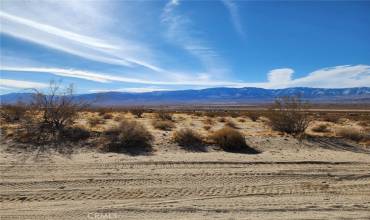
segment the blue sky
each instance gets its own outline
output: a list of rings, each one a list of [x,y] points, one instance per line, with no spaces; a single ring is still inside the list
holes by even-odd
[[[28,88],[46,88],[51,79],[74,84],[78,93],[109,91],[141,92],[159,90],[198,89],[212,87],[244,87],[281,88],[303,86],[329,88],[339,88],[363,86],[370,86],[370,1],[234,1],[230,0],[198,1],[173,0],[169,1],[121,1],[117,0],[105,1],[40,1],[2,0],[0,13],[1,25],[1,72],[0,93],[23,91]]]

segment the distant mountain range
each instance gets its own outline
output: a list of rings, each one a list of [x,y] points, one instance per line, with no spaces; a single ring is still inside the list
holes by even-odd
[[[245,88],[213,88],[198,90],[158,91],[141,93],[115,92],[111,92],[84,94],[75,95],[77,98],[88,101],[94,101],[95,105],[106,106],[144,105],[159,105],[182,104],[260,104],[272,102],[275,98],[285,96],[299,95],[305,100],[316,103],[345,103],[370,104],[370,87],[365,87],[334,89],[312,88],[301,87],[281,89],[267,89],[247,87]],[[4,104],[14,103],[19,100],[25,102],[31,101],[31,93],[11,93],[0,96],[0,102]]]

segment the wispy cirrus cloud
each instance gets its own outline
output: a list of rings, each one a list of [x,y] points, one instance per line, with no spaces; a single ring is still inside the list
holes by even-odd
[[[228,71],[224,64],[223,60],[219,55],[214,48],[211,47],[207,41],[199,37],[199,35],[202,35],[202,30],[196,29],[194,23],[191,18],[187,16],[178,9],[182,3],[178,0],[172,0],[167,3],[163,9],[161,16],[161,20],[162,24],[166,27],[166,36],[169,40],[183,49],[187,51],[192,55],[197,58],[206,69],[206,71],[214,77],[215,75],[223,73]]]
[[[236,31],[240,36],[245,37],[245,32],[242,26],[241,19],[240,20],[239,10],[237,4],[234,0],[221,0],[224,5],[228,11],[230,15],[230,19]]]
[[[0,89],[4,90],[13,89],[21,89],[40,88],[45,88],[49,86],[49,84],[37,82],[30,81],[18,80],[9,79],[1,78],[0,83]]]
[[[8,35],[35,43],[67,53],[91,60],[104,63],[129,67],[142,67],[147,68],[153,71],[163,71],[159,66],[155,65],[153,61],[147,60],[151,52],[149,48],[145,43],[136,41],[126,38],[121,35],[117,36],[113,33],[105,29],[105,27],[114,24],[114,21],[108,20],[104,24],[98,25],[100,21],[98,18],[102,18],[104,13],[103,6],[92,2],[63,1],[63,4],[54,3],[49,1],[39,1],[38,4],[27,4],[27,2],[18,1],[14,4],[10,1],[4,1],[0,15],[2,22],[1,32]],[[68,22],[71,26],[58,27]],[[22,3],[27,6],[27,10],[25,10]],[[94,18],[94,22],[91,22],[90,18]],[[74,20],[68,20],[71,16]],[[75,14],[77,9],[80,13]],[[78,33],[78,30],[83,33]],[[101,19],[103,21],[108,19]]]

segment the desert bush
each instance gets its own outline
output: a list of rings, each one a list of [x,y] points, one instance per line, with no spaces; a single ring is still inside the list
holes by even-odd
[[[328,125],[326,124],[319,124],[317,125],[312,128],[312,131],[317,132],[328,132],[329,130]]]
[[[210,131],[211,127],[210,125],[207,125],[203,126],[204,129],[208,131],[209,129]]]
[[[221,148],[226,151],[239,152],[254,153],[258,153],[258,151],[252,148],[247,145],[244,137],[240,132],[232,128],[228,127],[225,127],[213,133],[210,138],[217,145]]]
[[[215,121],[211,118],[206,118],[203,122],[204,124],[209,125],[214,125],[215,123]]]
[[[234,121],[230,120],[227,120],[225,124],[225,126],[227,126],[235,129],[239,129],[239,128]]]
[[[70,128],[65,128],[61,133],[61,137],[65,140],[75,142],[88,139],[90,136],[90,131],[85,128],[81,127],[68,127]]]
[[[256,121],[258,120],[261,115],[259,113],[255,112],[248,112],[247,115],[251,120],[255,122]]]
[[[310,119],[308,114],[304,110],[308,108],[308,104],[303,102],[299,97],[291,96],[293,97],[286,97],[280,98],[276,100],[274,105],[270,111],[268,115],[271,127],[275,130],[298,136],[302,135],[310,123]]]
[[[152,123],[153,127],[157,129],[168,131],[172,130],[175,126],[174,122],[167,120],[153,120]]]
[[[239,118],[238,121],[242,123],[246,122],[247,121],[243,118]]]
[[[142,118],[142,116],[145,112],[145,110],[143,109],[138,108],[134,109],[130,109],[129,111],[130,113],[138,118]]]
[[[322,113],[321,120],[323,121],[335,123],[338,123],[341,118],[340,115],[328,113]]]
[[[226,122],[226,118],[225,117],[221,117],[221,119],[220,117],[218,121],[222,123]]]
[[[88,123],[90,127],[96,127],[97,125],[104,124],[104,120],[99,116],[93,116],[89,118],[88,119]]]
[[[79,112],[86,108],[88,104],[79,100],[76,100],[73,94],[73,84],[62,90],[57,82],[51,81],[48,93],[45,93],[35,89],[32,98],[32,100],[29,106],[28,116],[21,121],[21,125],[19,131],[23,136],[28,138],[31,142],[40,143],[60,141],[63,141],[63,137],[62,133],[68,128],[72,127]],[[27,141],[27,138],[23,139]]]
[[[113,117],[114,116],[110,113],[106,113],[102,116],[104,117],[102,118],[107,120],[108,119],[112,119]]]
[[[136,154],[147,153],[151,151],[151,144],[154,138],[150,132],[142,125],[136,121],[124,120],[119,125],[106,130],[103,134],[106,145],[104,149],[110,152],[124,152],[132,154]]]
[[[187,150],[196,151],[205,151],[204,146],[205,148],[205,145],[201,136],[193,130],[188,128],[186,128],[175,132],[174,137],[174,141],[180,145],[182,147]]]
[[[21,103],[16,103],[18,104],[8,105],[2,105],[0,109],[0,116],[4,121],[12,123],[18,121],[23,118],[27,110],[27,106]]]
[[[162,111],[158,111],[156,115],[158,119],[162,120],[173,121],[173,119],[172,114],[167,112]]]
[[[368,133],[363,130],[351,127],[342,127],[344,128],[340,128],[336,129],[336,135],[341,137],[349,139],[355,141],[369,140],[370,138],[370,134]]]

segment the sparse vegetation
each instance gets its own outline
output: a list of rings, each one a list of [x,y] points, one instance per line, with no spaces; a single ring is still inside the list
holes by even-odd
[[[194,151],[205,151],[203,139],[200,135],[193,130],[189,128],[185,128],[175,132],[174,137],[174,141],[180,145],[182,147],[187,150]]]
[[[5,122],[12,123],[16,122],[22,119],[26,113],[27,109],[26,105],[23,104],[19,102],[18,103],[11,105],[2,105],[0,109],[0,113],[1,119],[5,121]]]
[[[150,132],[142,125],[136,121],[124,120],[119,125],[106,130],[103,134],[104,136],[104,142],[105,146],[104,150],[111,152],[125,152],[131,154],[136,154],[147,153],[151,151],[151,144],[154,138]]]
[[[173,121],[173,119],[172,114],[167,112],[162,111],[158,111],[160,112],[157,112],[157,118],[164,121]]]
[[[137,108],[129,110],[130,113],[138,118],[142,118],[142,116],[145,112],[145,110],[140,108]]]
[[[104,124],[104,120],[99,116],[93,116],[89,118],[88,119],[88,123],[90,127],[96,127],[97,125]]]
[[[319,124],[317,125],[312,128],[312,131],[317,132],[328,132],[329,130],[328,125],[326,124]]]
[[[311,121],[308,114],[308,113],[304,110],[308,108],[308,104],[303,102],[299,97],[293,97],[286,97],[280,98],[276,100],[274,105],[271,109],[268,115],[271,127],[275,130],[286,133],[291,134],[295,136],[301,136],[304,132],[308,126]]]
[[[225,126],[227,126],[235,129],[239,129],[239,128],[234,121],[230,120],[227,120],[225,124]]]
[[[256,112],[248,112],[247,115],[251,120],[255,122],[256,121],[258,120],[261,115]]]
[[[357,129],[359,128],[349,127],[344,127],[336,129],[336,135],[340,137],[346,138],[358,142],[364,140],[369,140],[370,138],[370,134],[365,132],[365,130]]]
[[[172,130],[175,126],[174,122],[167,120],[153,120],[152,123],[153,127],[157,129],[168,131]]]
[[[213,142],[224,150],[226,151],[237,152],[257,153],[259,152],[252,148],[247,145],[244,136],[240,132],[232,128],[228,127],[225,127],[212,134],[210,138],[214,141]]]

